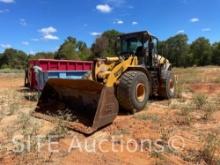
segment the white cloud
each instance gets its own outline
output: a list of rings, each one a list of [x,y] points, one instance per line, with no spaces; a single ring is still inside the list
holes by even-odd
[[[5,49],[13,47],[9,44],[0,44],[1,47]]]
[[[112,23],[117,24],[124,24],[124,21],[122,20],[117,19]]]
[[[29,42],[28,41],[24,41],[23,40],[22,45],[28,46],[29,44]]]
[[[43,28],[38,31],[43,35],[43,39],[48,40],[59,40],[59,37],[53,34],[57,32],[57,29],[51,26],[48,27],[44,28]]]
[[[0,0],[0,2],[5,3],[14,3],[16,1],[14,0]]]
[[[49,40],[59,40],[59,37],[55,35],[51,34],[48,34],[44,36],[44,39]]]
[[[112,11],[112,7],[107,4],[98,4],[96,7],[97,10],[103,13],[110,13]]]
[[[134,22],[133,20],[132,25],[137,25],[139,23],[135,21]]]
[[[23,18],[22,17],[19,21],[19,24],[22,26],[27,26],[27,23],[25,19]]]
[[[0,9],[0,14],[3,13],[7,13],[11,11],[8,9],[3,9],[1,11]]]
[[[95,36],[99,36],[103,33],[99,32],[91,32],[90,35]]]
[[[123,24],[125,22],[121,20],[119,20],[118,19],[117,24]]]
[[[210,32],[211,30],[211,28],[203,28],[202,31],[205,32]]]
[[[196,18],[192,18],[191,17],[190,22],[194,23],[199,22],[199,18],[198,18],[194,17]]]
[[[186,32],[184,30],[181,30],[177,31],[177,34],[184,34]]]
[[[56,28],[55,28],[51,26],[45,28],[43,28],[38,31],[41,32],[43,34],[49,34],[57,32]]]

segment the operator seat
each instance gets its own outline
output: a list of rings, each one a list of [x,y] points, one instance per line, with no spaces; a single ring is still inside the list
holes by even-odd
[[[139,46],[136,50],[135,56],[136,55],[138,59],[138,64],[140,65],[144,64],[144,47],[143,46]]]

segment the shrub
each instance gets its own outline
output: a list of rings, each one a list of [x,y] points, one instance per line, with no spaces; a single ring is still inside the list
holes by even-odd
[[[146,121],[144,120],[158,121],[159,119],[159,117],[157,115],[153,114],[148,114],[142,113],[144,114],[138,114],[134,116],[134,118],[139,120],[143,120]]]
[[[32,136],[37,135],[37,131],[38,131],[40,127],[36,121],[32,119],[31,118],[30,114],[22,113],[21,113],[18,118],[18,121],[17,122],[20,127],[22,130],[22,134],[25,138],[25,136],[30,136],[28,135]]]
[[[9,69],[9,66],[7,64],[3,64],[1,67],[1,69]]]
[[[205,95],[201,94],[198,94],[193,97],[193,102],[195,105],[197,109],[201,109],[208,103],[207,98]]]
[[[181,108],[181,113],[180,114],[184,116],[190,115],[188,114],[193,111],[194,108],[192,104],[190,103],[186,104],[185,104],[179,108]]]
[[[58,136],[58,139],[65,137],[65,136],[68,132],[68,128],[67,128],[65,123],[64,120],[60,119],[58,119],[56,123],[56,125],[54,129],[48,134],[50,135],[54,135]]]
[[[215,156],[216,153],[218,148],[219,148],[220,144],[220,142],[216,135],[212,134],[208,134],[207,139],[206,137],[206,141],[201,151],[200,152],[200,156],[199,154],[200,159],[203,159],[206,163],[212,165],[210,164],[215,164],[219,161]]]
[[[161,126],[160,131],[160,138],[165,141],[168,141],[170,137],[171,131],[169,129],[163,128]]]
[[[211,116],[216,109],[216,106],[213,104],[207,103],[203,108],[204,114],[203,119],[206,120],[210,119],[211,117]]]
[[[58,139],[65,137],[65,136],[68,132],[69,129],[66,126],[66,121],[71,121],[72,117],[73,118],[70,113],[69,110],[65,110],[67,111],[59,111],[58,114],[56,122],[56,126],[54,128],[49,134],[50,135],[54,135],[58,136]]]

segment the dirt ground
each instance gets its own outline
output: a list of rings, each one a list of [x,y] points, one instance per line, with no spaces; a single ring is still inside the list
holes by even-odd
[[[121,113],[112,124],[98,131],[94,134],[88,137],[68,129],[62,125],[64,124],[59,120],[53,123],[34,118],[30,114],[36,107],[38,96],[36,92],[31,92],[23,87],[23,73],[0,74],[0,165],[30,164],[34,165],[36,164],[61,165],[59,164],[94,165],[100,164],[115,165],[121,164],[126,165],[161,165],[210,164],[216,165],[220,164],[220,67],[197,67],[199,68],[176,69],[174,71],[177,77],[177,98],[170,100],[162,100],[156,99],[150,100],[148,104],[144,110],[133,115]]]

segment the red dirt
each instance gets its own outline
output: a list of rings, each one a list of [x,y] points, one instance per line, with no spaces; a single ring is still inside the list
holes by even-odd
[[[220,84],[214,83],[200,83],[196,84],[191,84],[190,87],[193,92],[203,93],[208,94],[219,94],[220,92]]]
[[[24,83],[24,80],[19,77],[20,78],[16,78],[6,77],[2,78],[0,77],[1,79],[0,84],[0,88],[2,89],[15,88],[22,87]]]

